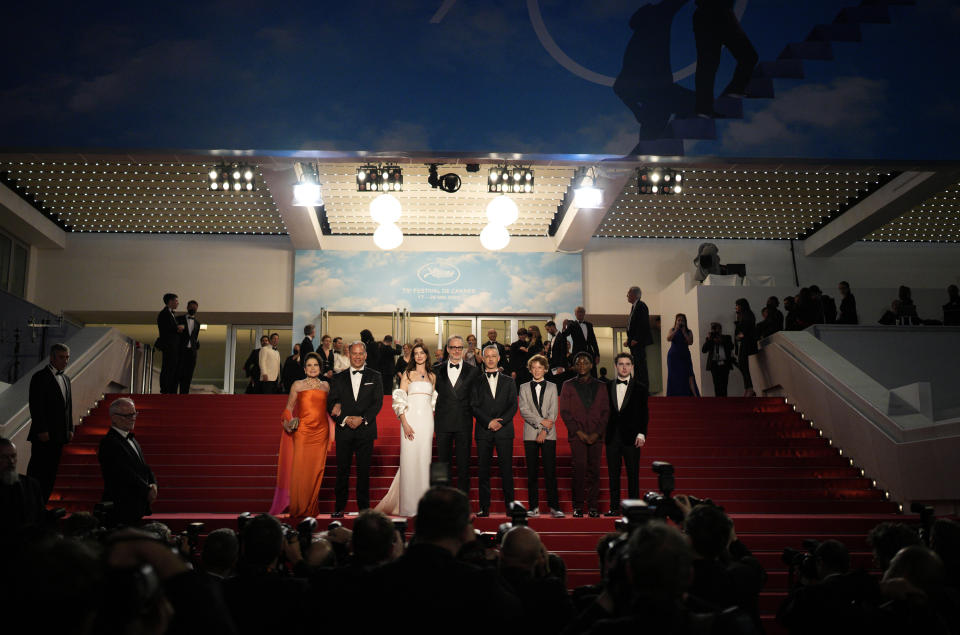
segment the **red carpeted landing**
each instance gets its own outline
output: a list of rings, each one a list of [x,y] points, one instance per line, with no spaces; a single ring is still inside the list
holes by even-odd
[[[649,436],[641,464],[641,493],[658,488],[649,464],[654,460],[667,460],[675,466],[677,492],[712,498],[734,518],[737,533],[768,568],[769,580],[761,603],[764,615],[773,615],[786,588],[786,572],[779,555],[784,547],[800,548],[802,538],[839,538],[851,547],[855,565],[869,565],[870,558],[864,535],[875,523],[897,517],[897,508],[844,456],[780,399],[651,398]],[[272,499],[284,396],[210,395],[134,396],[140,413],[135,432],[158,479],[160,496],[154,507],[154,517],[176,528],[195,520],[205,521],[208,530],[220,526],[234,526],[238,512],[266,512]],[[565,428],[559,423],[558,478],[565,519],[540,518],[530,521],[550,549],[561,554],[568,564],[570,587],[597,581],[595,549],[599,536],[613,527],[612,519],[570,518],[571,467]],[[106,409],[114,395],[109,395],[85,418],[74,442],[66,448],[51,504],[74,510],[91,510],[103,491],[95,449],[110,425]],[[378,501],[388,488],[399,462],[399,423],[389,407],[389,396],[378,419],[379,435],[374,455],[371,498]],[[514,452],[516,499],[527,502],[526,476],[521,439],[518,435]],[[494,517],[478,520],[479,528],[493,531],[504,518],[499,476],[492,479]],[[321,512],[332,512],[335,463],[331,454],[321,492]],[[601,480],[601,509],[606,510],[608,491],[605,462]],[[476,501],[476,456],[473,460],[472,498]],[[545,507],[546,493],[541,490],[540,501]],[[625,476],[621,491],[626,496]]]

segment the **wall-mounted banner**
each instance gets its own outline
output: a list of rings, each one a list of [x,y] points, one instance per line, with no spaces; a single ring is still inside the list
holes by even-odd
[[[543,314],[570,313],[582,300],[582,275],[581,256],[551,253],[496,253],[328,251],[301,250],[296,253],[294,287],[294,328],[314,320],[322,307],[335,312],[391,312],[398,308],[405,308],[414,313],[462,313],[473,314],[524,313]]]

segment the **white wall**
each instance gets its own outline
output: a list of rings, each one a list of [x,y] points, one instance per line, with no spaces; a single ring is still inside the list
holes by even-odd
[[[292,312],[293,253],[288,237],[200,236],[160,235],[147,236],[70,233],[67,237],[66,249],[37,249],[31,301],[50,310],[79,311],[113,310],[122,311],[159,310],[162,306],[161,296],[168,291],[179,295],[183,304],[188,298],[197,298],[204,312]]]

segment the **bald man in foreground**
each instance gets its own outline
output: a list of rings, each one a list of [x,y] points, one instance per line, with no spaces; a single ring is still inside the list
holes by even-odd
[[[573,607],[562,581],[549,572],[549,554],[536,531],[527,526],[516,526],[505,534],[501,544],[500,561],[500,575],[518,598],[523,606],[526,626],[547,632],[560,632],[574,617]]]

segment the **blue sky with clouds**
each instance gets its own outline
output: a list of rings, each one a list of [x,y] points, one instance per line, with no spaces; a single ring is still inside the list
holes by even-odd
[[[0,85],[0,146],[63,147],[310,149],[327,150],[428,150],[624,154],[636,143],[637,123],[608,86],[588,80],[560,64],[557,53],[596,77],[616,76],[631,32],[627,20],[644,1],[598,0],[589,3],[564,0],[415,0],[366,4],[322,2],[285,6],[248,0],[200,0],[189,3],[22,3],[0,23],[0,46],[7,64]],[[835,60],[807,63],[803,80],[777,80],[774,100],[748,100],[743,119],[719,122],[719,140],[689,145],[687,153],[730,156],[957,159],[951,139],[960,138],[960,83],[954,81],[960,8],[954,0],[919,0],[917,5],[892,7],[892,24],[864,25],[862,42],[834,44]],[[801,40],[812,27],[860,0],[737,0],[745,7],[741,22],[763,60],[774,59],[788,42]],[[694,61],[690,0],[677,13],[671,28],[671,64],[676,71]],[[716,81],[719,91],[732,69],[727,56]],[[543,26],[537,31],[531,12],[540,14]],[[692,75],[679,83],[692,88]]]

